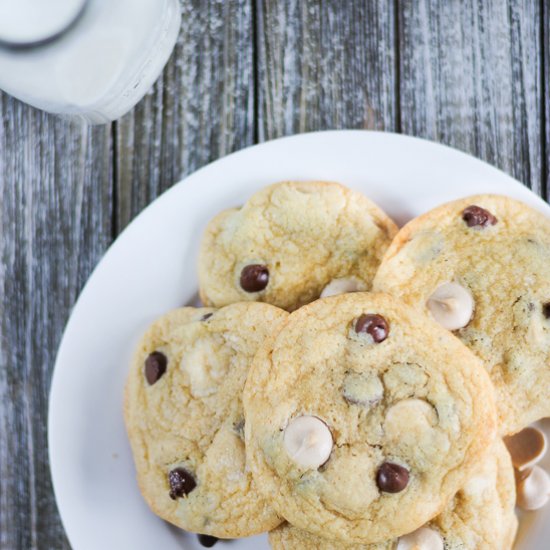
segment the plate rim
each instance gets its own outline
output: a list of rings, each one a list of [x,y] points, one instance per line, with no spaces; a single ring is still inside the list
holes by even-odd
[[[61,509],[68,504],[61,504],[59,496],[59,483],[58,470],[59,450],[52,445],[53,435],[56,431],[55,423],[56,397],[60,391],[62,374],[60,374],[63,355],[77,310],[80,304],[90,291],[91,283],[108,259],[122,247],[128,235],[148,216],[152,215],[164,202],[169,200],[182,186],[195,186],[203,173],[223,163],[232,162],[247,155],[253,155],[255,150],[276,147],[280,142],[305,141],[326,138],[333,139],[343,135],[369,135],[385,139],[417,142],[434,149],[445,151],[468,162],[474,161],[484,166],[508,181],[512,185],[520,186],[529,194],[532,201],[538,203],[539,209],[550,215],[550,206],[543,198],[532,191],[530,187],[486,161],[454,147],[428,139],[399,133],[364,129],[342,129],[314,131],[285,136],[248,146],[218,158],[210,162],[181,178],[144,207],[127,225],[108,246],[90,273],[72,306],[64,327],[57,349],[51,376],[48,398],[46,427],[47,426],[48,463],[53,494],[63,529],[71,547],[75,548],[76,539],[67,523],[67,515]]]

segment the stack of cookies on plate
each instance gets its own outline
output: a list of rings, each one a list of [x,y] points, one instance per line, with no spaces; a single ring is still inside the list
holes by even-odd
[[[536,464],[547,450],[544,433],[529,424],[550,415],[550,220],[523,204],[502,196],[475,196],[438,207],[398,229],[385,213],[364,196],[332,182],[283,182],[258,191],[244,206],[222,212],[209,223],[202,241],[199,262],[200,297],[207,308],[179,308],[156,321],[141,339],[127,382],[125,413],[141,491],[154,513],[185,530],[200,533],[199,540],[209,547],[219,538],[239,538],[268,531],[272,549],[510,550],[516,534],[515,500],[525,509],[537,509],[550,497],[550,477]]]

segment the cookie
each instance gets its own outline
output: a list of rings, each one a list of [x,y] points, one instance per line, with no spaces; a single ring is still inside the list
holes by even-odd
[[[476,465],[489,451],[497,428],[492,385],[480,360],[447,331],[428,318],[386,294],[353,293],[319,300],[290,314],[273,336],[259,349],[248,376],[243,398],[248,463],[259,488],[287,521],[320,536],[350,543],[377,543],[409,533],[435,517],[472,474]]]
[[[258,301],[270,303],[287,310],[293,310],[318,298],[324,291],[324,295],[369,289],[380,261],[397,230],[396,226],[377,206],[364,196],[337,183],[319,182],[283,182],[266,187],[251,197],[242,208],[224,211],[210,222],[203,237],[199,257],[200,296],[205,305],[219,307],[239,301]]]
[[[209,309],[182,308],[167,314],[155,322],[141,339],[132,364],[126,388],[125,411],[126,423],[134,457],[140,489],[151,509],[164,519],[186,530],[223,538],[236,538],[263,532],[277,526],[281,521],[273,509],[260,495],[245,465],[245,452],[243,431],[244,419],[241,395],[250,364],[257,348],[285,317],[287,313],[267,304],[241,302],[216,311]]]
[[[459,338],[484,361],[496,389],[498,414],[502,434],[514,433],[539,418],[550,415],[548,388],[550,384],[550,219],[519,202],[503,196],[481,195],[463,199],[443,205],[410,222],[396,236],[381,265],[374,282],[374,289],[390,293],[430,315]]]
[[[412,533],[401,538],[389,540],[383,543],[364,545],[349,545],[338,542],[327,540],[291,526],[287,523],[269,533],[270,547],[274,550],[409,550],[418,548],[422,550],[457,550],[472,549],[495,550],[511,550],[514,541],[518,524],[515,512],[515,493],[514,474],[510,459],[502,442],[498,440],[494,450],[485,460],[474,475],[456,495],[441,514],[424,526]]]

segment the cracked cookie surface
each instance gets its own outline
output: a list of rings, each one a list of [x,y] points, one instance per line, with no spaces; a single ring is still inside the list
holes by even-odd
[[[151,509],[164,519],[186,530],[226,538],[236,538],[259,533],[277,526],[281,521],[270,505],[260,496],[249,472],[245,467],[244,418],[241,396],[248,370],[256,350],[287,314],[283,310],[261,303],[240,303],[219,310],[188,308],[175,310],[158,319],[142,337],[135,354],[128,377],[125,400],[125,419],[134,457],[140,489]]]
[[[255,194],[239,209],[226,210],[213,219],[208,225],[202,240],[199,258],[200,295],[204,304],[219,307],[235,302],[252,300],[270,303],[287,310],[293,310],[318,298],[325,287],[335,281],[358,290],[368,290],[383,255],[397,230],[396,226],[384,212],[363,195],[336,183],[322,182],[283,182],[266,187]]]
[[[465,293],[462,302],[471,301],[463,320],[449,326],[456,336],[483,359],[496,389],[500,429],[503,434],[513,433],[542,417],[550,415],[550,403],[547,390],[550,380],[550,219],[521,203],[503,196],[479,195],[445,204],[413,220],[400,230],[386,254],[373,283],[375,290],[391,293],[428,314],[445,317],[445,310],[430,308],[430,299],[441,287],[461,287]]]
[[[444,550],[482,549],[487,550],[511,550],[516,533],[518,522],[515,513],[515,485],[513,469],[510,458],[502,441],[498,440],[492,453],[487,456],[474,475],[454,497],[441,514],[424,526],[435,533],[436,540]],[[309,533],[286,523],[270,532],[269,537],[272,550],[401,550],[405,545],[406,540],[392,539],[383,543],[360,545],[331,541]]]
[[[258,351],[248,377],[243,398],[246,419],[245,432],[248,462],[257,484],[276,509],[289,523],[325,538],[363,544],[379,542],[411,532],[438,515],[475,470],[476,463],[490,451],[496,423],[492,386],[480,360],[455,338],[429,318],[385,294],[354,293],[319,300],[292,313]],[[332,443],[327,460],[327,442]]]

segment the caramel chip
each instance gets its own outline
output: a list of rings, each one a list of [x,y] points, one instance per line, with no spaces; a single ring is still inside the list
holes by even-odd
[[[542,459],[546,452],[547,446],[546,438],[543,432],[536,428],[532,427],[528,427],[513,435],[503,439],[511,455],[514,467],[521,472],[525,470],[530,469]]]

